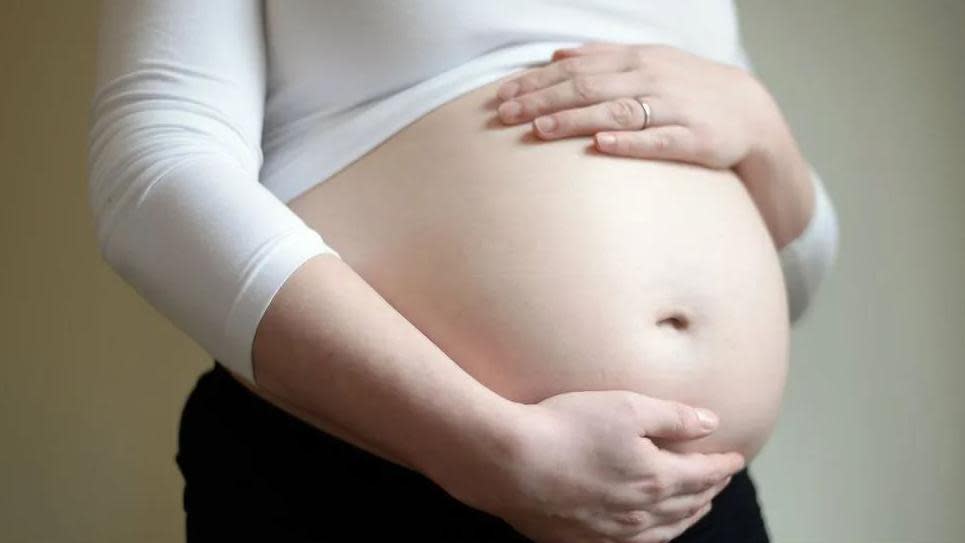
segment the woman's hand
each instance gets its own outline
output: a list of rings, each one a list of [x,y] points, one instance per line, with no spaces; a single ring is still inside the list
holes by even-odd
[[[809,168],[776,101],[756,76],[737,66],[715,62],[668,45],[595,42],[576,48],[556,50],[549,64],[534,68],[501,83],[496,93],[504,102],[498,108],[500,119],[509,125],[533,120],[533,131],[544,140],[583,135],[595,135],[596,148],[603,153],[639,158],[681,161],[717,169],[733,169],[743,181],[765,221],[777,248],[782,248],[801,233],[811,217],[814,198]],[[647,127],[642,130],[645,112],[637,96],[650,105],[651,113]]]
[[[539,137],[548,140],[571,136],[596,134],[597,148],[603,152],[641,158],[668,159],[694,163],[713,168],[730,168],[740,162],[757,145],[762,126],[772,124],[776,107],[766,91],[750,73],[738,67],[712,61],[671,46],[659,44],[626,44],[595,42],[578,48],[557,50],[550,64],[535,68],[502,83],[497,92],[499,98],[506,101],[499,106],[499,116],[504,123],[513,124],[534,120],[534,130]],[[643,131],[644,110],[637,95],[649,104],[652,113],[647,128]]]
[[[627,391],[583,391],[559,394],[534,405],[522,405],[517,422],[520,439],[512,457],[471,484],[475,498],[463,501],[500,517],[522,533],[539,542],[565,543],[576,542],[642,543],[668,540],[686,530],[709,511],[711,499],[729,483],[731,475],[744,467],[744,459],[739,453],[683,454],[660,449],[651,442],[650,437],[678,440],[696,439],[712,433],[718,422],[716,415],[708,411],[709,423],[702,423],[695,408],[673,401],[662,400]]]

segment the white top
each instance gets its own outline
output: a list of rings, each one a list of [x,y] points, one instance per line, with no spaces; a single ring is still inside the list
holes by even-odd
[[[375,0],[106,0],[101,15],[96,92],[90,109],[89,196],[102,258],[160,312],[226,366],[253,381],[251,351],[256,328],[271,300],[286,279],[310,257],[327,252],[339,254],[285,205],[291,199],[328,178],[424,114],[459,95],[516,71],[548,62],[554,50],[591,41],[660,42],[752,70],[740,40],[735,8],[730,0],[551,0],[463,2],[444,0],[379,1]],[[831,265],[838,244],[835,213],[817,174],[812,171],[818,195],[816,213],[804,234],[781,251],[793,320],[798,319]]]

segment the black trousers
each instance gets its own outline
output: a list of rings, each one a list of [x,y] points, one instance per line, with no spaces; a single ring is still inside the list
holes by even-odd
[[[217,361],[214,368],[201,376],[185,404],[180,423],[177,463],[185,480],[184,497],[188,542],[240,541],[315,542],[344,541],[408,541],[460,543],[531,542],[500,519],[459,502],[423,475],[378,457],[299,420],[245,389]],[[715,497],[712,510],[674,542],[769,542],[753,484],[745,468],[734,476],[729,486]]]

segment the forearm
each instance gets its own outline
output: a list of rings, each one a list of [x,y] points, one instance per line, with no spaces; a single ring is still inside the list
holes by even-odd
[[[252,349],[258,391],[317,427],[378,455],[424,473],[442,486],[472,462],[498,461],[513,443],[510,427],[519,404],[506,400],[472,378],[389,304],[342,260],[326,254],[310,259],[291,276],[275,296],[258,328]]]
[[[761,137],[761,143],[733,170],[742,178],[764,221],[778,250],[783,248],[799,236],[807,226],[814,212],[815,196],[809,168],[790,131],[783,122],[766,137]]]

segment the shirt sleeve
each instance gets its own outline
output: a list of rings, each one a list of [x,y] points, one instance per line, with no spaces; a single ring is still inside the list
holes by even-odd
[[[819,287],[829,273],[836,258],[839,234],[837,218],[833,205],[820,177],[813,167],[809,165],[815,198],[813,214],[808,224],[799,236],[781,249],[779,255],[787,291],[790,321],[796,322],[811,304]]]
[[[255,331],[270,302],[287,278],[310,257],[326,253],[342,257],[258,180],[262,157],[260,144],[265,95],[266,64],[262,6],[259,0],[106,0],[101,4],[96,85],[89,116],[88,193],[100,254],[113,270],[164,316],[224,365],[254,383],[251,352]]]
[[[837,215],[821,176],[809,162],[809,168],[815,199],[812,217],[802,233],[779,251],[779,256],[787,294],[790,320],[793,324],[803,316],[815,297],[820,286],[831,270],[836,258],[839,240],[839,231]],[[737,65],[753,73],[754,67],[741,41],[737,41]]]

